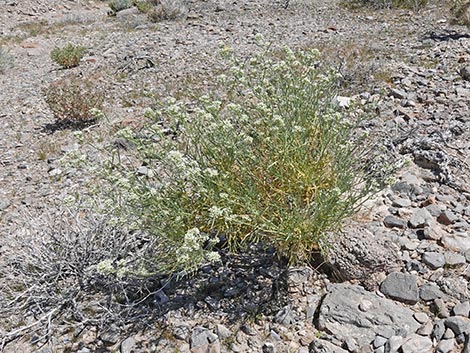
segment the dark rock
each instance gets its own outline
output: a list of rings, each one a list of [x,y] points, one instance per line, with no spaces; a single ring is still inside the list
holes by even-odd
[[[325,340],[317,339],[315,339],[309,346],[309,353],[348,353],[348,352],[340,347],[333,344]]]
[[[276,351],[275,346],[271,343],[267,342],[263,345],[262,349],[263,353],[275,353]]]
[[[419,295],[416,277],[411,274],[396,272],[392,272],[394,273],[389,274],[386,279],[381,283],[380,289],[382,293],[391,298],[405,303],[413,304],[417,303],[419,299]]]
[[[454,333],[457,336],[461,334],[466,334],[470,333],[470,319],[458,316],[454,316],[454,317],[447,318],[445,321],[445,326],[451,329]]]
[[[427,283],[420,287],[419,291],[419,295],[422,300],[426,301],[430,301],[439,298],[443,298],[444,294],[436,284],[432,283]]]
[[[470,81],[470,66],[464,66],[466,67],[462,67],[459,71],[459,73],[463,80]]]
[[[392,201],[392,206],[395,207],[404,208],[409,207],[411,206],[411,202],[409,199],[405,198],[397,198]]]
[[[384,221],[383,221],[385,226],[389,228],[400,228],[402,229],[407,227],[407,223],[406,221],[391,215],[389,215],[385,217]]]
[[[454,223],[459,219],[453,212],[448,210],[445,210],[441,212],[437,218],[438,222],[445,225],[449,225]]]

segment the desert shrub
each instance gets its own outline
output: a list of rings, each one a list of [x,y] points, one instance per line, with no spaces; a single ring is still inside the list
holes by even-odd
[[[187,13],[187,9],[184,4],[181,0],[157,0],[159,1],[152,0],[153,6],[147,13],[150,20],[154,22],[158,22],[164,20],[171,20],[176,19],[182,17]]]
[[[103,90],[92,80],[75,77],[68,77],[52,83],[44,91],[46,102],[56,118],[58,123],[73,126],[80,127],[94,122],[102,115],[101,111],[104,98]]]
[[[325,251],[330,243],[329,232],[338,229],[345,218],[353,214],[363,199],[369,195],[378,183],[366,170],[364,155],[366,150],[356,127],[360,115],[353,109],[347,112],[338,110],[335,103],[337,73],[318,70],[318,52],[314,50],[301,50],[294,52],[287,48],[280,54],[263,45],[258,52],[246,61],[230,56],[231,68],[218,77],[219,86],[210,95],[199,97],[191,105],[171,97],[161,101],[147,113],[150,123],[141,131],[122,130],[118,135],[135,145],[134,154],[128,152],[129,161],[139,161],[144,167],[128,162],[121,154],[109,164],[108,177],[112,184],[112,204],[116,205],[122,222],[147,231],[157,239],[156,266],[163,272],[196,269],[202,262],[218,260],[218,256],[213,247],[222,237],[233,250],[247,242],[261,242],[275,246],[279,255],[287,258],[291,263],[308,261],[315,252]]]
[[[429,0],[347,0],[346,4],[351,5],[355,7],[360,6],[371,6],[375,8],[408,8],[412,9],[417,10],[426,6]]]
[[[53,49],[50,55],[51,59],[58,64],[64,68],[70,68],[78,66],[80,61],[83,57],[86,51],[86,50],[83,46],[77,45],[77,46],[70,43],[63,47],[57,47]]]
[[[452,0],[451,3],[451,12],[455,23],[462,25],[470,26],[470,1],[468,0]]]
[[[109,6],[112,12],[110,13],[114,14],[118,12],[132,7],[133,5],[133,1],[131,0],[112,0],[108,2],[108,6]]]
[[[0,45],[0,74],[4,73],[6,70],[12,66],[14,61],[12,56],[2,47]]]
[[[0,287],[0,319],[3,325],[0,330],[0,340],[2,348],[4,344],[26,334],[36,333],[32,341],[46,339],[60,327],[64,320],[71,326],[70,320],[99,326],[134,315],[140,317],[134,311],[135,307],[154,291],[160,288],[158,280],[154,282],[146,272],[144,280],[139,280],[142,276],[142,262],[151,255],[147,253],[153,244],[139,233],[129,233],[122,227],[118,228],[108,225],[106,217],[93,214],[87,210],[70,208],[53,219],[41,215],[36,220],[24,215],[30,222],[24,232],[20,232],[8,242],[9,249],[15,249],[0,259],[0,277],[5,285]],[[119,266],[124,261],[128,272],[118,272]]]

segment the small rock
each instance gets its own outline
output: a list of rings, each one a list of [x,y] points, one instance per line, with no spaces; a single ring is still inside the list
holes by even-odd
[[[455,335],[453,331],[449,328],[447,328],[444,333],[443,338],[444,339],[456,338],[455,337]]]
[[[394,88],[391,88],[389,91],[389,95],[395,98],[400,99],[405,99],[407,95],[405,94],[407,93],[402,90]]]
[[[217,336],[222,340],[229,338],[231,335],[232,337],[232,332],[225,326],[221,324],[217,324],[216,328]]]
[[[433,331],[431,335],[431,337],[432,337],[438,341],[442,338],[446,330],[445,324],[445,320],[438,320],[434,325]]]
[[[372,343],[374,348],[378,348],[379,347],[384,346],[387,341],[387,338],[383,337],[379,335],[377,335]]]
[[[454,316],[454,317],[447,318],[445,321],[445,326],[451,329],[454,333],[457,336],[461,334],[466,334],[470,333],[470,319],[458,316]]]
[[[423,336],[427,336],[431,335],[432,332],[434,327],[433,322],[430,320],[429,320],[419,328],[417,332],[418,334]]]
[[[426,208],[418,208],[412,215],[410,219],[409,223],[412,228],[421,228],[428,227],[434,224],[434,219],[433,217]]]
[[[469,81],[470,81],[470,66],[464,66],[466,67],[462,67],[459,71],[460,75],[464,80]]]
[[[456,342],[454,338],[450,339],[446,339],[439,342],[436,349],[436,353],[447,353],[451,352],[454,348],[456,344]]]
[[[449,225],[454,223],[459,219],[453,212],[448,210],[445,210],[441,212],[437,218],[438,222],[445,225]]]
[[[283,325],[289,325],[295,323],[295,319],[291,310],[290,306],[286,306],[277,313],[275,317],[275,322],[276,322]]]
[[[433,345],[432,340],[428,337],[421,336],[416,334],[411,334],[406,340],[406,341],[401,347],[402,353],[428,353],[432,351]]]
[[[454,267],[462,265],[466,263],[466,257],[460,254],[459,254],[452,252],[447,252],[446,254],[445,252],[445,257],[446,265],[452,267]]]
[[[99,337],[105,344],[109,344],[111,345],[117,343],[119,339],[120,330],[119,329],[116,325],[111,325],[110,327],[99,335]]]
[[[385,226],[389,228],[398,228],[403,229],[407,227],[407,222],[394,216],[390,215],[389,215],[385,217],[384,221],[383,221]]]
[[[411,202],[409,199],[405,198],[397,198],[392,201],[392,206],[395,207],[404,208],[409,207],[411,206]]]
[[[121,342],[120,349],[121,353],[131,353],[135,347],[136,345],[135,339],[132,336],[125,339],[125,340]]]
[[[385,352],[390,353],[397,353],[399,349],[403,343],[404,339],[402,336],[391,336],[387,342],[385,346]]]
[[[429,301],[434,300],[438,298],[442,298],[444,294],[436,284],[432,283],[427,283],[420,287],[419,293],[420,297],[423,301]]]
[[[203,327],[195,327],[191,335],[190,340],[190,348],[193,353],[200,353],[209,351],[211,343],[217,346],[218,338],[213,332]]]
[[[445,248],[461,253],[465,253],[466,251],[470,249],[470,234],[464,233],[454,233],[452,234],[448,234],[442,237],[441,241]]]
[[[422,324],[426,323],[429,319],[429,317],[426,313],[420,312],[418,312],[413,315],[413,316],[415,319],[417,321]]]
[[[437,315],[441,318],[448,318],[450,315],[447,307],[444,302],[441,298],[434,299],[434,303],[433,301],[434,306],[434,310]]]
[[[397,272],[393,272],[387,276],[387,277],[382,283],[380,287],[380,291],[385,295],[391,298],[405,303],[414,304],[418,302],[419,298],[419,293],[417,284],[417,280],[415,276],[411,274]]]
[[[11,204],[12,203],[8,200],[0,197],[0,211],[2,211],[9,207]]]
[[[262,349],[263,353],[275,353],[276,351],[275,346],[271,343],[267,342],[263,345]]]
[[[436,252],[425,252],[422,256],[422,262],[428,266],[432,269],[437,269],[444,266],[446,262],[445,260],[445,256],[443,254]]]
[[[454,316],[457,316],[468,317],[470,313],[470,303],[467,301],[464,302],[456,304],[452,310]]]

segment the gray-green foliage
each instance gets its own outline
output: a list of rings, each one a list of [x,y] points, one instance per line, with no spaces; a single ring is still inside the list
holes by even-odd
[[[226,50],[231,66],[227,73],[218,77],[219,87],[209,95],[200,97],[190,106],[174,98],[165,99],[147,113],[151,123],[137,133],[127,128],[119,132],[120,137],[132,142],[137,147],[134,154],[125,157],[145,164],[144,172],[137,173],[135,164],[124,163],[125,155],[121,155],[109,164],[108,177],[112,182],[112,196],[109,205],[118,205],[120,221],[146,231],[157,239],[154,260],[158,269],[164,272],[196,269],[201,263],[219,259],[213,247],[222,234],[235,251],[241,243],[261,241],[275,246],[279,255],[284,256],[292,263],[309,261],[313,253],[326,250],[330,242],[330,232],[339,229],[344,219],[354,213],[358,206],[376,187],[378,181],[367,173],[364,156],[367,152],[356,127],[361,115],[354,109],[342,112],[334,103],[337,73],[317,70],[318,54],[315,50],[293,51],[287,48],[281,54],[262,44],[259,51],[246,61],[239,61]]]
[[[133,5],[133,1],[131,0],[110,0],[108,3],[108,5],[113,13],[117,13],[118,12],[132,7]]]

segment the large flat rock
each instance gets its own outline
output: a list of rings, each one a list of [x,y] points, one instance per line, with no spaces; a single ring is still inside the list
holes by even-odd
[[[374,293],[368,292],[361,286],[345,284],[333,284],[328,287],[328,292],[321,305],[318,322],[319,329],[324,330],[334,335],[339,339],[344,340],[349,337],[353,338],[362,346],[366,345],[373,341],[377,334],[384,335],[382,334],[402,336],[413,333],[418,329],[420,325],[413,317],[413,311],[401,304],[386,298],[382,298]]]

